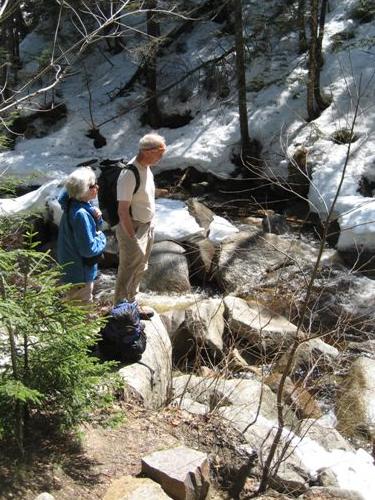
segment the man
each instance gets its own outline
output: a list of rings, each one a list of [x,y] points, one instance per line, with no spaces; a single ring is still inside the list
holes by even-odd
[[[153,220],[155,212],[155,188],[154,179],[151,167],[158,163],[166,151],[165,138],[155,133],[150,133],[141,138],[139,142],[139,148],[137,156],[129,162],[137,167],[140,178],[140,184],[138,190],[134,193],[136,182],[135,175],[131,170],[125,169],[121,172],[117,184],[117,192],[119,223],[116,229],[116,233],[119,249],[119,264],[115,290],[115,305],[124,299],[131,302],[135,300],[143,274],[147,268],[154,238]],[[149,318],[152,314],[140,311],[142,319]]]

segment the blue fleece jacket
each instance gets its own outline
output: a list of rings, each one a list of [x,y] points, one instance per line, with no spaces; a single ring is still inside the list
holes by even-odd
[[[60,222],[57,246],[57,254],[58,262],[63,265],[63,280],[67,283],[87,283],[95,280],[97,273],[97,264],[89,266],[83,263],[82,257],[91,257],[102,253],[106,245],[106,238],[103,232],[98,230],[102,223],[102,220],[96,221],[92,214],[94,207],[88,202],[84,202],[73,199],[68,203],[69,198],[67,193],[64,189],[58,200],[64,211]]]

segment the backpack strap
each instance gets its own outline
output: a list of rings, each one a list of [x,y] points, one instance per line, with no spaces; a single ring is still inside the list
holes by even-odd
[[[137,167],[133,164],[130,163],[125,165],[121,168],[126,169],[132,171],[135,177],[135,181],[136,183],[135,188],[133,192],[134,195],[138,190],[140,186],[140,175]]]

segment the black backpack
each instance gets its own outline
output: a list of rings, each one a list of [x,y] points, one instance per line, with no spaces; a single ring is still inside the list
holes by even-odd
[[[100,163],[101,173],[97,181],[99,186],[98,197],[99,206],[102,212],[103,219],[112,226],[115,226],[119,221],[118,212],[117,189],[117,181],[119,176],[123,169],[127,169],[132,171],[135,177],[136,184],[133,195],[138,191],[140,184],[140,177],[139,172],[136,166],[132,164],[125,164],[122,160],[114,162],[108,161],[104,161]]]
[[[106,324],[100,331],[100,339],[98,343],[99,352],[104,360],[112,360],[119,361],[123,363],[139,361],[146,348],[146,335],[144,331],[144,326],[140,319],[137,303],[124,301],[112,308],[109,318]]]

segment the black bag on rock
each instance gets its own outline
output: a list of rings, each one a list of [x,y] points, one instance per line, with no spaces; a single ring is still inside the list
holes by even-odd
[[[139,361],[146,348],[146,335],[144,331],[144,325],[141,323],[137,303],[124,301],[112,308],[107,324],[100,331],[101,338],[98,343],[99,351],[104,359],[119,361],[123,363]]]

